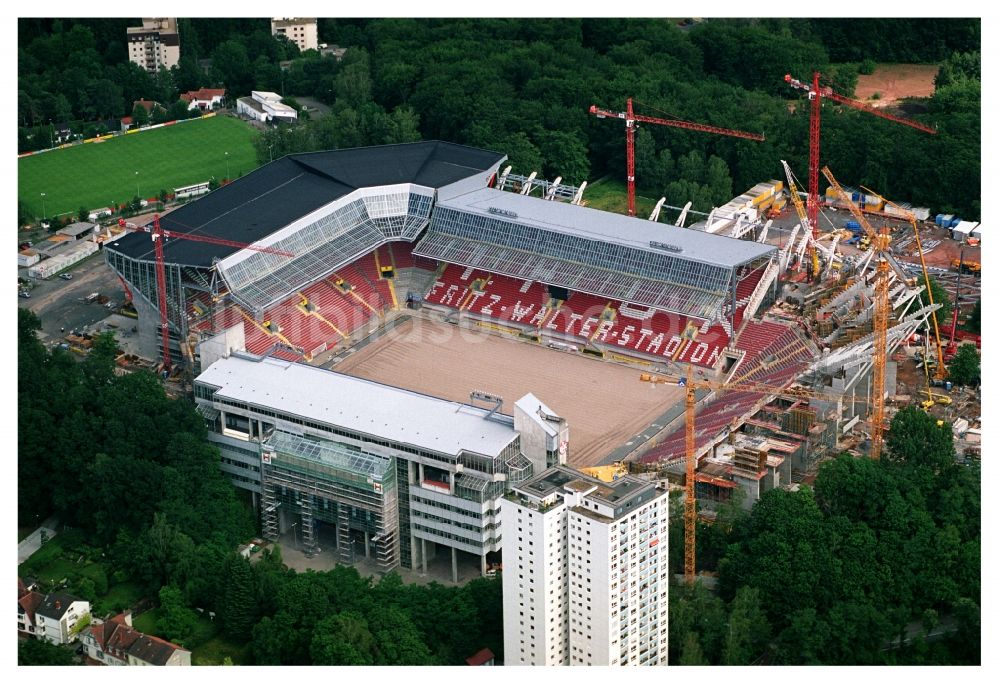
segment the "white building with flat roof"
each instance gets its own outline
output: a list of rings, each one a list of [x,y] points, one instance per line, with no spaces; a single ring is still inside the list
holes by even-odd
[[[667,663],[667,605],[668,565],[667,542],[668,499],[666,490],[660,490],[651,482],[627,476],[608,484],[560,464],[512,488],[502,501],[504,639],[505,665],[658,665]]]
[[[237,487],[250,491],[260,507],[265,537],[274,539],[294,527],[307,554],[318,550],[321,535],[344,563],[369,557],[385,572],[399,566],[426,571],[429,560],[449,552],[455,582],[462,553],[477,557],[481,575],[487,573],[487,555],[501,550],[500,498],[513,486],[531,477],[533,462],[549,457],[546,441],[525,447],[514,423],[530,424],[539,417],[502,415],[502,401],[483,409],[299,363],[235,353],[212,363],[194,382],[195,401],[209,428],[209,438],[221,451],[221,467]]]
[[[272,121],[287,122],[297,121],[297,110],[283,103],[280,95],[267,91],[252,91],[251,97],[242,97],[237,100],[237,114],[264,122]]]

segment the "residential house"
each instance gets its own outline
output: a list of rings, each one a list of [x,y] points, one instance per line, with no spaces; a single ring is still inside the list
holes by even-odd
[[[63,593],[42,594],[36,591],[28,590],[19,577],[18,588],[18,631],[36,638],[44,639],[54,644],[67,644],[76,640],[77,636],[73,631],[78,621],[90,612],[90,605],[88,601]]]
[[[133,102],[133,112],[136,105],[141,105],[146,111],[149,116],[152,116],[153,109],[157,107],[163,108],[163,106],[157,102],[143,99],[141,99]]]
[[[29,591],[22,579],[18,577],[18,629],[19,633],[29,636],[36,636],[37,632],[36,625],[36,611],[42,600],[43,596],[37,592]]]
[[[81,641],[89,658],[96,663],[112,666],[191,666],[191,652],[177,645],[157,637],[145,634],[133,628],[130,610],[103,622],[96,621],[81,632]]]
[[[203,111],[209,111],[221,106],[226,93],[226,89],[201,88],[201,89],[184,93],[180,95],[180,99],[188,104],[188,110],[199,109]]]

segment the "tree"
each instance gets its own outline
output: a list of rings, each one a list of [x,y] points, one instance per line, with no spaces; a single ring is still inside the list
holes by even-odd
[[[131,114],[133,122],[137,128],[148,125],[149,121],[149,113],[145,107],[140,103],[137,102],[134,106]]]
[[[151,123],[158,124],[165,123],[167,120],[167,110],[158,104],[153,106],[151,117]]]
[[[224,632],[228,638],[241,641],[250,637],[256,613],[254,583],[254,575],[248,559],[233,553],[226,561],[226,585],[220,609],[220,617]]]
[[[948,378],[958,385],[978,385],[980,381],[980,355],[974,344],[968,343],[959,346],[957,351],[948,366]]]
[[[981,332],[981,299],[976,301],[976,303],[972,313],[968,318],[965,324],[965,330],[978,334]]]
[[[756,588],[742,587],[738,591],[730,607],[729,623],[722,654],[722,665],[745,665],[752,664],[760,658],[770,638],[770,626],[761,603],[760,591]]]
[[[931,295],[935,305],[940,304],[941,308],[936,311],[936,316],[939,323],[950,320],[952,308],[948,293],[936,278],[929,276]],[[922,292],[919,296],[921,301],[921,306],[929,304],[926,292]],[[932,325],[928,322],[928,326]]]
[[[191,648],[197,645],[191,640],[198,627],[198,615],[191,608],[186,605],[182,591],[174,585],[169,585],[162,588],[159,593],[160,607],[162,612],[157,624],[164,637],[187,648]]]
[[[81,222],[85,222],[89,220],[89,210],[85,206],[81,206],[78,210],[77,219]]]
[[[75,662],[71,651],[52,644],[45,640],[33,639],[28,639],[18,642],[18,665],[28,666],[33,665],[70,665],[83,664]]]
[[[938,426],[935,418],[916,407],[908,406],[898,411],[892,420],[886,440],[886,452],[887,460],[892,463],[904,463],[912,466],[927,467],[936,472],[953,465],[954,451],[950,425]]]
[[[708,665],[709,661],[705,657],[701,649],[698,639],[698,635],[694,632],[687,632],[684,637],[682,649],[678,664],[684,666],[695,666]]]
[[[368,623],[361,614],[349,611],[323,619],[317,624],[312,639],[310,650],[313,665],[374,665],[375,640],[368,628]]]

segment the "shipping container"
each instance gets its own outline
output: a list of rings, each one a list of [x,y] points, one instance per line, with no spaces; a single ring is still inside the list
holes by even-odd
[[[40,258],[38,254],[33,250],[24,250],[18,253],[18,267],[29,267],[39,262]]]
[[[54,256],[30,268],[28,272],[29,276],[36,278],[48,278],[88,257],[98,251],[98,246],[93,242],[87,241],[82,243],[74,250]]]

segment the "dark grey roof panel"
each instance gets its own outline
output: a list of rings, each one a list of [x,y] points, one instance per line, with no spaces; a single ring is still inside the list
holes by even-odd
[[[200,234],[249,244],[258,241],[310,212],[359,188],[404,183],[412,183],[437,188],[486,170],[504,159],[504,154],[438,141],[411,143],[290,155],[265,165],[242,178],[164,216],[160,223],[165,229]],[[238,248],[184,240],[168,240],[165,244],[165,258],[168,263],[207,268],[217,259],[225,258]],[[129,235],[106,247],[136,259],[153,260],[153,248],[148,235]]]

